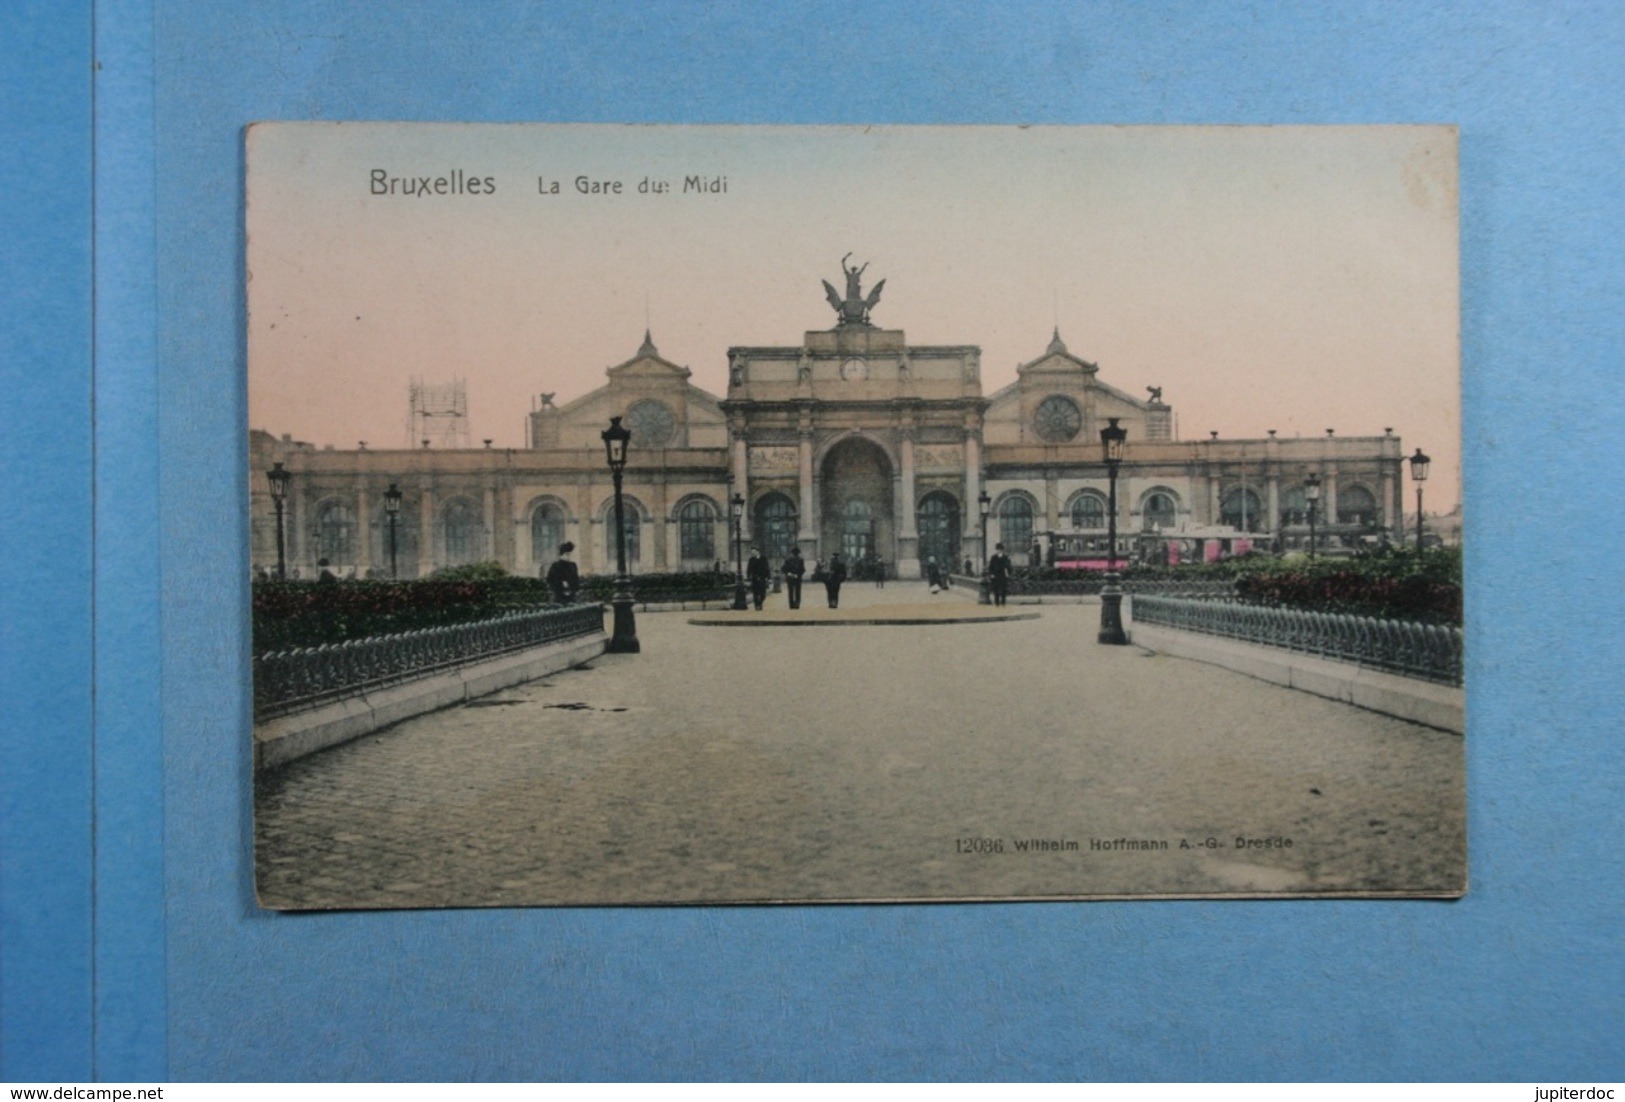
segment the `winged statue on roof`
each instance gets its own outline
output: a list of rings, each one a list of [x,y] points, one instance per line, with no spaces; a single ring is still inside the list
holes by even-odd
[[[846,282],[846,293],[844,298],[828,280],[822,280],[827,299],[837,315],[839,327],[870,325],[870,312],[879,300],[886,281],[882,279],[876,283],[866,298],[861,292],[861,276],[868,266],[867,262],[860,266],[851,266],[847,262],[851,255],[850,251],[842,257],[841,262]]]

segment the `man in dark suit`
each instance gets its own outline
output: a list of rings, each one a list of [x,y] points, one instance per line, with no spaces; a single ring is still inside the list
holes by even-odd
[[[746,578],[750,588],[755,610],[762,610],[771,575],[769,564],[759,547],[753,547],[746,568]]]
[[[567,541],[560,545],[559,556],[548,568],[545,579],[557,604],[570,604],[579,589],[579,569],[570,557],[575,545]]]
[[[847,576],[847,570],[841,551],[833,554],[824,578],[828,603],[828,607],[832,609],[838,608],[840,586]]]
[[[782,566],[789,608],[796,609],[800,608],[803,578],[806,568],[799,547],[792,547]]]
[[[988,572],[995,606],[1004,606],[1008,595],[1012,566],[1011,559],[1006,555],[1003,543],[997,543],[995,553],[988,561]]]

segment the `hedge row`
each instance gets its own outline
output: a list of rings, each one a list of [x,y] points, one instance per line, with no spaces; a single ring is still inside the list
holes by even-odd
[[[550,604],[551,592],[541,579],[507,575],[449,581],[443,574],[422,581],[259,582],[252,587],[253,650],[259,653],[475,621],[513,610]],[[633,576],[633,595],[640,600],[717,599],[731,590],[731,577],[705,572],[648,574]],[[613,577],[589,576],[582,579],[581,601],[608,601],[613,593]]]
[[[1420,555],[1408,549],[1388,548],[1349,558],[1338,558],[1250,554],[1210,563],[1170,566],[1126,565],[1121,574],[1127,580],[1233,580],[1237,596],[1252,603],[1437,623],[1460,624],[1462,615],[1462,585],[1460,548],[1428,548]],[[1078,579],[1080,573],[1041,566],[1013,570],[1015,588],[1041,588],[1047,583]]]

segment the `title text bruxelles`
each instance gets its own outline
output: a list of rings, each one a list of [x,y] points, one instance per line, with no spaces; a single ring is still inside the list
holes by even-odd
[[[461,169],[453,169],[447,174],[439,176],[391,176],[387,169],[372,169],[370,176],[370,194],[377,196],[420,196],[490,195],[496,192],[495,176],[473,176]]]

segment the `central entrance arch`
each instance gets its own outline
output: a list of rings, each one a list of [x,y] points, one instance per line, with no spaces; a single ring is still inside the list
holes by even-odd
[[[884,449],[870,440],[854,436],[837,443],[824,457],[822,468],[820,554],[826,558],[838,549],[849,559],[849,567],[867,559],[885,561],[895,560],[895,534],[891,464]]]

